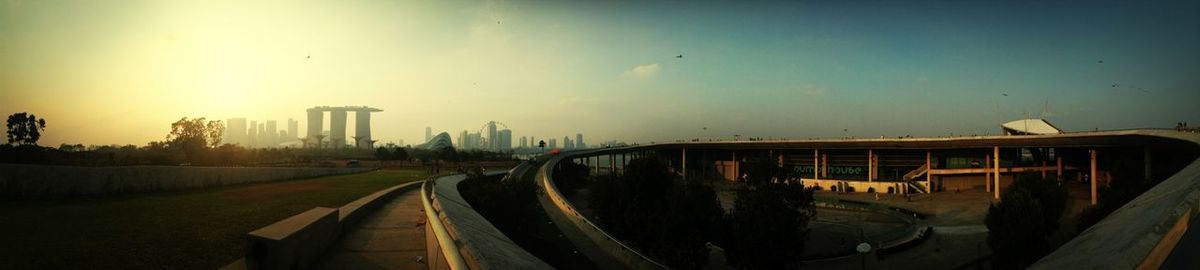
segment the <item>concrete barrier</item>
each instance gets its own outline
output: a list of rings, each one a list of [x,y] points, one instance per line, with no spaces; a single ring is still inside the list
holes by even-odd
[[[1135,198],[1028,268],[1031,269],[1157,269],[1163,266],[1180,239],[1189,229],[1190,218],[1200,215],[1200,159],[1196,159],[1181,170]],[[1154,136],[1179,140],[1200,145],[1200,138],[1197,134],[1172,131],[1148,131],[1135,130],[1108,133],[1119,135],[1129,134]],[[1184,268],[1197,268],[1194,263],[1182,263]]]
[[[452,175],[433,180],[431,209],[439,224],[444,228],[451,239],[439,240],[438,246],[444,246],[459,253],[469,269],[554,269],[550,265],[523,249],[497,229],[481,215],[474,210],[458,191],[458,184],[465,180],[465,175]],[[496,177],[504,175],[505,171],[492,171],[484,174],[489,177]],[[442,243],[448,241],[454,243]]]
[[[245,259],[245,265],[247,269],[305,269],[312,265],[335,240],[339,232],[338,209],[321,207],[317,207],[303,213],[288,218],[251,232],[247,234],[248,247]]]
[[[551,170],[562,160],[571,156],[590,153],[598,151],[576,151],[571,153],[552,158],[540,168],[536,180],[543,191],[539,193],[539,199],[543,208],[554,222],[581,252],[603,269],[666,269],[668,268],[621,242],[590,221],[569,202],[564,195],[560,193],[551,177]]]
[[[368,195],[346,204],[339,208],[339,214],[338,221],[341,227],[341,231],[344,232],[360,221],[379,207],[396,196],[406,191],[418,188],[421,186],[422,181],[413,181],[388,188]]]
[[[369,168],[305,168],[283,167],[202,167],[180,166],[129,166],[95,167],[11,164],[0,164],[0,196],[24,197],[88,195],[121,194],[193,188],[317,177],[364,172],[373,169]]]
[[[250,269],[281,269],[289,263],[300,269],[309,267],[313,262],[313,255],[317,258],[343,233],[347,231],[354,225],[389,200],[406,191],[420,187],[423,181],[416,181],[394,186],[368,195],[351,202],[337,209],[318,207],[251,232],[247,234],[247,256],[221,268],[228,270]],[[279,255],[272,256],[272,254],[296,254],[298,250],[304,250],[305,259],[301,260],[296,256],[292,259],[281,259]],[[328,220],[332,216],[334,231],[331,240],[326,241],[325,236],[329,227]],[[315,255],[309,254],[313,250],[321,250]],[[310,236],[318,233],[320,237]],[[279,240],[277,239],[289,238],[289,240]],[[280,268],[275,265],[283,265]]]

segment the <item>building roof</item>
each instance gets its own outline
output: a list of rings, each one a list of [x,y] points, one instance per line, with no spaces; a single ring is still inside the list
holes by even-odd
[[[1001,125],[1005,132],[1005,134],[1016,135],[1037,135],[1060,134],[1064,132],[1044,119],[1037,119],[1031,118],[1029,119],[1024,119],[1007,122]]]

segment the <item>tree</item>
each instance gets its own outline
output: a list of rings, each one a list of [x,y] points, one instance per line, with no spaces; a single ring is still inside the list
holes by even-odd
[[[391,153],[384,147],[378,147],[375,152],[374,155],[375,156],[377,160],[385,160],[392,159],[393,157]]]
[[[1113,168],[1111,180],[1108,185],[1101,185],[1098,191],[1099,195],[1097,205],[1086,207],[1080,214],[1077,229],[1081,232],[1102,220],[1110,214],[1158,184],[1159,180],[1147,179],[1137,173],[1136,168],[1141,165],[1140,160],[1135,160],[1133,155],[1119,155],[1113,157],[1111,165],[1105,167]]]
[[[447,147],[436,150],[436,157],[444,161],[458,161],[458,154],[456,150],[453,146],[447,146]]]
[[[46,123],[45,119],[38,119],[35,115],[22,112],[10,115],[7,120],[7,133],[8,143],[20,145],[35,145],[40,138],[41,131],[45,129]]]
[[[172,150],[183,154],[186,159],[190,161],[200,161],[200,157],[204,155],[206,150],[210,147],[217,147],[220,141],[220,138],[223,134],[223,129],[220,121],[210,121],[206,122],[204,117],[190,119],[184,117],[172,124],[171,132],[167,136],[167,146]]]
[[[672,268],[687,269],[699,269],[706,263],[709,250],[705,244],[711,240],[719,220],[724,213],[712,188],[700,182],[683,182],[672,173],[664,162],[656,158],[641,158],[630,161],[623,176],[610,179],[598,179],[593,182],[589,203],[596,216],[596,220],[606,231],[630,244],[636,249]],[[556,182],[559,176],[575,177],[586,176],[587,172],[586,166],[565,162],[562,173],[556,172]],[[566,181],[566,183],[577,182],[581,180]]]
[[[398,147],[394,150],[393,154],[393,158],[397,159],[398,160],[405,161],[409,159],[407,150],[403,147]]]
[[[1031,175],[1019,175],[1013,185],[1005,189],[1000,202],[991,205],[985,218],[985,224],[989,230],[987,241],[993,253],[993,266],[997,269],[1019,269],[1027,267],[1051,251],[1047,237],[1059,228],[1058,221],[1065,209],[1067,197],[1066,190],[1055,181],[1042,179]]]
[[[208,121],[206,125],[207,128],[206,133],[208,137],[208,144],[210,148],[215,148],[221,145],[223,134],[225,130],[225,127],[220,120],[215,120],[211,121]],[[202,121],[205,118],[201,118]]]
[[[750,161],[746,166],[747,186],[738,190],[734,206],[726,221],[728,226],[721,239],[726,252],[726,258],[729,263],[744,269],[782,269],[795,262],[804,253],[804,245],[809,231],[808,224],[816,215],[813,199],[814,188],[806,188],[798,181],[790,181],[786,176],[786,170],[770,159],[759,159]]]

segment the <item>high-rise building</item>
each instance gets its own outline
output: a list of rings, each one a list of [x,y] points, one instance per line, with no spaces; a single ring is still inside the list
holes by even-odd
[[[268,135],[266,131],[265,123],[258,123],[257,134],[256,139],[256,143],[255,147],[263,147],[268,145],[269,143],[267,140]]]
[[[333,148],[342,148],[346,146],[347,132],[346,133],[348,112],[344,110],[334,110],[330,112],[330,134],[328,138],[329,146]]]
[[[433,136],[431,127],[428,127],[427,125],[425,132],[425,141],[426,143],[430,141],[432,139],[432,135]]]
[[[267,120],[265,124],[264,140],[263,147],[274,147],[278,145],[278,137],[277,139],[279,133],[277,129],[276,122],[275,120]]]
[[[481,134],[482,133],[475,132],[477,133],[470,133],[469,137],[471,141],[467,144],[469,145],[471,149],[483,149],[484,147],[484,140]]]
[[[467,138],[469,134],[469,132],[465,130],[463,130],[460,134],[457,139],[457,146],[460,150],[464,150],[469,149],[467,146]]]
[[[298,131],[298,121],[295,120],[289,117],[288,121],[288,125],[287,132],[288,136],[287,140],[290,141],[295,140],[299,138]]]
[[[536,138],[535,136],[530,136],[530,147],[539,147],[539,142]]]
[[[520,139],[519,148],[527,148],[528,146],[528,141],[526,136],[521,136]]]
[[[247,140],[244,145],[245,147],[252,148],[256,148],[258,145],[258,121],[251,121],[248,127]]]
[[[551,149],[556,148],[557,148],[557,143],[556,139],[552,138],[550,139],[549,139],[547,147]]]
[[[319,147],[323,144],[318,139],[319,136],[324,136],[323,132],[324,112],[320,110],[307,109],[308,116],[307,125],[307,133],[305,134],[306,144],[307,145],[315,147]]]
[[[575,148],[582,149],[586,149],[587,145],[584,143],[583,136],[581,133],[576,133],[576,138],[574,142],[575,146]]]
[[[226,135],[225,143],[232,144],[241,145],[246,146],[247,134],[246,118],[229,118],[226,123],[227,125],[225,133]]]
[[[490,151],[499,151],[499,141],[497,137],[498,136],[497,129],[495,121],[489,121],[487,125],[487,130],[488,138],[487,136],[488,143],[486,149]]]
[[[498,149],[496,150],[503,151],[510,151],[512,148],[512,131],[508,129],[504,129],[499,131],[498,132]]]
[[[569,136],[564,136],[564,140],[563,147],[565,149],[574,149],[574,145],[572,141]]]

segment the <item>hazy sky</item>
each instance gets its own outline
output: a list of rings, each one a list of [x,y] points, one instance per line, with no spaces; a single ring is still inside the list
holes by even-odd
[[[40,144],[138,144],[164,139],[170,123],[181,117],[273,119],[284,129],[287,118],[296,118],[305,131],[305,108],[321,105],[367,105],[385,110],[373,115],[374,136],[383,142],[421,143],[426,125],[455,136],[462,130],[478,130],[488,119],[504,122],[519,136],[558,137],[583,133],[590,144],[606,140],[643,141],[719,136],[814,137],[996,133],[1000,122],[1042,114],[1066,130],[1171,127],[1182,120],[1200,126],[1200,5],[1196,2],[1076,2],[1064,4],[963,1],[910,2],[836,1],[789,2],[503,1],[20,1],[0,0],[0,114],[27,111],[46,118],[49,125]]]

